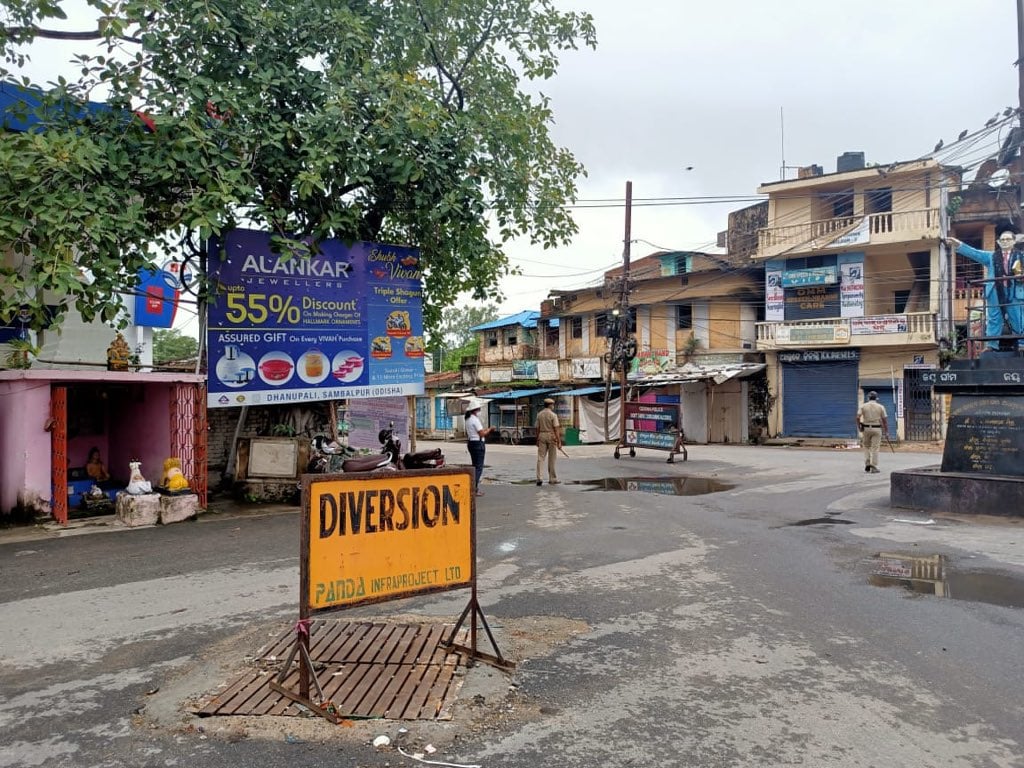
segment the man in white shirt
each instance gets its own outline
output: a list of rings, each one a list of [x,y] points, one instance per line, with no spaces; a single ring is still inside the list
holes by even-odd
[[[484,467],[485,451],[485,439],[487,435],[494,431],[494,427],[484,428],[478,416],[481,407],[477,406],[468,408],[465,414],[465,424],[467,436],[467,445],[475,472],[475,491],[477,496],[483,496],[484,492],[480,489],[480,483]]]

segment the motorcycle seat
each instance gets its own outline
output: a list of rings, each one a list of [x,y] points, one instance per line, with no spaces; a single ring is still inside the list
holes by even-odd
[[[389,457],[383,455],[377,454],[363,457],[358,457],[345,460],[342,464],[342,470],[345,472],[356,472],[371,471],[390,463]]]

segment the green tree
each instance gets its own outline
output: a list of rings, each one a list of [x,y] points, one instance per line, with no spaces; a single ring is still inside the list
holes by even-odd
[[[440,361],[439,371],[455,371],[459,369],[463,357],[476,357],[479,350],[479,340],[469,328],[497,319],[499,315],[498,307],[492,303],[481,306],[456,306],[447,308],[439,322],[429,336],[427,347],[428,351],[435,359]]]
[[[157,364],[194,359],[198,355],[199,349],[198,340],[191,336],[185,336],[177,329],[156,329],[153,334],[153,363]]]
[[[0,137],[0,242],[9,253],[0,273],[7,289],[0,297],[0,317],[27,303],[42,324],[45,301],[75,305],[88,320],[99,310],[108,322],[115,319],[124,283],[153,260],[149,248],[179,254],[183,232],[195,244],[240,224],[274,231],[283,252],[302,255],[308,247],[294,237],[357,239],[413,244],[423,251],[425,322],[431,328],[461,292],[480,300],[500,298],[499,281],[511,269],[501,247],[511,238],[524,237],[546,248],[568,242],[576,229],[568,209],[582,168],[571,153],[551,142],[549,100],[523,92],[522,83],[555,75],[560,51],[596,44],[590,14],[558,12],[552,0],[229,0],[86,0],[96,13],[96,28],[72,33],[47,30],[48,23],[65,17],[62,0],[6,0],[1,11],[5,62],[19,68],[38,37],[80,40],[75,60],[82,74],[75,82],[60,81],[40,109],[48,129]],[[113,109],[97,115],[53,106],[57,101],[88,96],[100,92]],[[133,109],[146,113],[155,130],[127,117]],[[105,41],[108,50],[96,53],[95,40]]]

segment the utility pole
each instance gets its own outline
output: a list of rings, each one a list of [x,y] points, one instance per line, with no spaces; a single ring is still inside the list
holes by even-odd
[[[620,443],[625,443],[626,435],[626,410],[627,380],[630,361],[627,356],[628,338],[631,331],[631,319],[629,303],[629,281],[630,271],[631,235],[632,181],[627,181],[626,186],[623,261],[623,269],[620,299],[620,343],[619,347],[620,381]]]

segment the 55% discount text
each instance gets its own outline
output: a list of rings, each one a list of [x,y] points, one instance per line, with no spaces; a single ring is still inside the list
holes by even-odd
[[[227,293],[225,319],[232,324],[242,324],[263,325],[273,316],[276,324],[298,324],[302,318],[300,308],[293,303],[292,297],[275,294],[268,295],[257,293],[244,294],[240,293]]]

